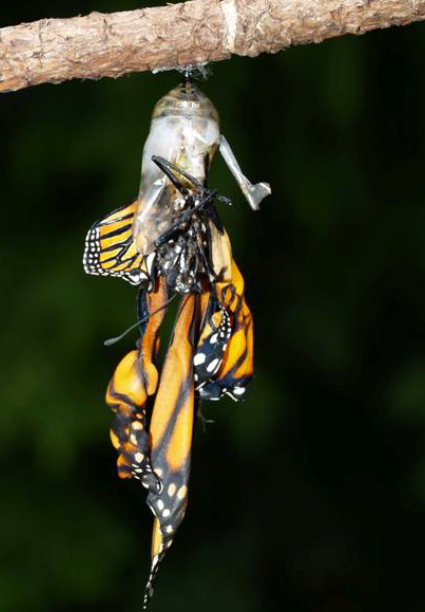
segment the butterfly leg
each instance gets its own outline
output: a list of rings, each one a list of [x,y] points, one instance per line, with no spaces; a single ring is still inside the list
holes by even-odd
[[[151,159],[169,179],[178,191],[184,196],[186,196],[188,189],[196,190],[202,193],[209,190],[193,176],[185,171],[164,158],[154,155]]]
[[[218,193],[216,191],[212,191],[198,200],[197,201],[198,203],[182,213],[177,219],[177,220],[169,229],[156,239],[155,244],[157,248],[164,244],[174,236],[176,232],[180,230],[181,225],[187,222],[192,216],[196,212],[210,205],[212,201]]]

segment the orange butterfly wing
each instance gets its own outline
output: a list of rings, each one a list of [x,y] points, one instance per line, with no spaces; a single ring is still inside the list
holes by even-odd
[[[106,395],[106,402],[115,413],[110,432],[112,442],[119,454],[117,462],[119,478],[138,478],[149,489],[157,490],[159,482],[152,470],[149,454],[148,433],[146,427],[146,416],[149,397],[156,392],[158,381],[158,373],[155,365],[155,361],[159,345],[159,329],[164,317],[165,309],[151,315],[143,325],[142,337],[139,341],[137,350],[132,351],[124,357],[118,366],[109,384]],[[161,277],[158,281],[156,291],[143,294],[146,310],[151,314],[166,303],[167,295],[165,283]]]
[[[225,350],[216,374],[205,384],[198,391],[200,399],[218,400],[226,393],[235,400],[241,399],[244,395],[253,375],[253,323],[252,316],[244,296],[244,283],[243,278],[236,264],[233,259],[232,266],[232,283],[216,283],[215,290],[221,307],[231,318],[231,334],[225,345]]]
[[[135,285],[148,278],[143,257],[137,250],[133,235],[133,222],[138,200],[129,205],[115,210],[102,220],[95,223],[87,233],[83,258],[84,269],[87,274],[120,277]]]
[[[196,296],[192,293],[183,297],[177,317],[170,345],[166,356],[156,397],[150,426],[151,444],[151,460],[153,469],[161,481],[160,492],[150,491],[147,498],[147,502],[155,517],[154,523],[151,555],[152,559],[151,570],[146,589],[144,604],[145,608],[153,592],[153,584],[159,564],[172,542],[176,531],[184,517],[187,503],[194,410],[194,388],[192,364],[193,354],[193,340]]]

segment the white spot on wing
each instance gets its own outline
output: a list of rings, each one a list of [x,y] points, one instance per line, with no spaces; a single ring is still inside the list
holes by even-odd
[[[171,497],[175,494],[176,490],[176,485],[173,483],[169,485],[167,492],[170,497]]]
[[[193,362],[195,367],[203,364],[204,363],[206,359],[206,355],[203,353],[197,353],[194,357]]]
[[[220,360],[218,359],[214,359],[207,367],[207,371],[211,373],[215,371],[218,366],[220,362]]]
[[[178,490],[177,494],[177,498],[180,500],[184,499],[187,493],[187,487],[188,486],[184,485]]]

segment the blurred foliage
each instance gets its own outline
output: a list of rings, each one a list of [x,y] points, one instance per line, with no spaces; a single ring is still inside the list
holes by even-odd
[[[189,513],[160,574],[152,610],[331,612],[416,612],[424,610],[423,562],[425,509],[425,210],[423,203],[425,87],[423,76],[424,25],[333,40],[254,59],[237,58],[213,66],[213,76],[202,86],[220,111],[223,129],[249,178],[270,181],[274,192],[257,215],[250,212],[222,160],[216,159],[210,182],[235,203],[222,213],[244,275],[256,325],[256,377],[246,403],[224,402],[203,406],[206,416],[215,420],[204,435],[198,424],[195,437]],[[115,474],[115,456],[108,439],[109,413],[103,402],[104,389],[119,359],[133,346],[134,336],[108,349],[101,342],[134,322],[134,289],[119,280],[84,276],[81,261],[85,232],[95,219],[132,199],[137,193],[142,149],[154,102],[179,80],[174,73],[37,87],[1,97],[2,173],[2,376],[0,550],[0,610],[7,612],[138,612],[148,565],[151,518],[138,483],[120,483]],[[1,26],[46,17],[66,17],[95,10],[108,11],[136,8],[140,3],[105,0],[48,2],[3,2]]]

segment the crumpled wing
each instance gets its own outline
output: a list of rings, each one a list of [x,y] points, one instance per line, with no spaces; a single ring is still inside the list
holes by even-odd
[[[142,325],[142,333],[137,350],[133,350],[121,360],[109,384],[106,395],[106,402],[115,413],[110,432],[112,442],[118,453],[118,474],[120,478],[137,478],[147,489],[155,491],[159,489],[159,481],[152,469],[149,453],[148,435],[146,421],[149,397],[156,392],[158,381],[158,373],[155,362],[159,346],[159,329],[165,315],[165,308],[148,318]],[[144,293],[141,299],[145,316],[164,306],[167,300],[167,292],[164,279],[158,278],[156,290],[151,293]]]
[[[160,480],[161,487],[159,492],[149,491],[147,502],[155,517],[153,530],[151,570],[146,588],[144,603],[145,608],[153,592],[153,584],[159,564],[172,542],[176,531],[184,517],[187,503],[194,410],[193,343],[196,295],[188,294],[182,298],[173,333],[163,367],[150,425],[151,445],[151,461],[153,469]]]
[[[194,372],[195,390],[198,391],[207,383],[212,380],[214,376],[217,372],[222,362],[224,354],[227,348],[227,344],[231,336],[233,327],[231,314],[221,307],[219,303],[214,288],[208,292],[204,292],[198,296],[198,308],[200,321],[200,331],[193,360]]]
[[[232,274],[232,251],[229,237],[223,226],[222,234],[210,219],[208,222],[208,229],[210,238],[211,262],[211,266],[217,278],[222,282],[231,282]]]
[[[236,401],[243,398],[253,376],[253,321],[252,316],[244,296],[244,283],[243,278],[234,260],[232,266],[232,284],[217,283],[215,287],[222,308],[231,316],[232,324],[232,330],[219,368],[211,380],[202,386],[198,391],[200,399],[217,400],[226,394]]]

